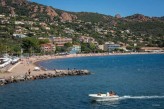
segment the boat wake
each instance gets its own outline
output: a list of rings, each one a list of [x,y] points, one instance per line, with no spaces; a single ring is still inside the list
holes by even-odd
[[[164,98],[164,96],[123,96],[118,98],[121,100],[124,99],[160,99]]]

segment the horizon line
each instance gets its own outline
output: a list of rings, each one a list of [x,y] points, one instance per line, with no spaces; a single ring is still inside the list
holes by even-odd
[[[138,14],[143,15],[147,17],[153,18],[154,17],[160,17],[158,18],[163,17],[164,17],[164,15],[158,16],[153,15],[155,16],[146,15],[141,13],[135,12],[137,13],[135,13],[124,16],[123,14],[123,16],[119,13],[117,13],[114,15],[103,13],[99,12],[85,11],[78,11],[66,10],[58,8],[56,8],[53,6],[48,5],[39,3],[38,2],[30,1],[28,2],[36,3],[40,5],[45,5],[43,6],[51,7],[55,9],[67,12],[74,13],[95,13],[104,15],[109,16],[116,17],[114,16],[118,14],[122,17],[121,18],[129,17],[127,16],[132,16]]]

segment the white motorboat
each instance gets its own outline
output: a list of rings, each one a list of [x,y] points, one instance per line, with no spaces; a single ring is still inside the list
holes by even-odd
[[[0,58],[1,62],[0,64],[0,68],[2,68],[10,64],[11,63],[11,59],[9,58]]]
[[[40,71],[40,68],[39,67],[35,67],[34,70],[35,71]]]
[[[90,96],[91,100],[96,101],[104,101],[117,100],[120,98],[118,97],[120,96],[116,95],[102,94],[98,93],[100,94],[89,94],[89,98]]]
[[[13,57],[11,63],[14,64],[16,63],[21,59],[17,57]]]

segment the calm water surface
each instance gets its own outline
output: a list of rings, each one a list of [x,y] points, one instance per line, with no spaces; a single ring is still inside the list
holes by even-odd
[[[10,84],[5,86],[0,87],[0,109],[164,109],[164,54],[156,54],[152,55],[137,55],[115,56],[93,57],[74,58],[54,60],[50,60],[40,63],[40,65],[45,67],[48,69],[84,69],[88,69],[94,73],[90,75],[86,76],[72,76],[32,81],[28,81],[14,84]],[[93,93],[103,92],[105,93],[111,90],[115,90],[120,97],[119,100],[111,102],[112,101],[104,102],[93,102],[89,99],[88,94]]]

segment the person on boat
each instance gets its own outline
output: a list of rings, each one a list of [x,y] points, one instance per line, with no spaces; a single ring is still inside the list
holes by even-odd
[[[109,96],[112,96],[117,94],[113,91],[110,91],[109,94]]]
[[[101,92],[96,95],[101,96]]]

